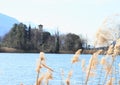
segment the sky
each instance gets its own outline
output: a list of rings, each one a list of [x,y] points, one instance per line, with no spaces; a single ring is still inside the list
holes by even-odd
[[[34,23],[38,25],[41,24],[43,25],[45,29],[51,30],[58,29],[60,32],[65,33],[69,33],[69,32],[78,34],[88,38],[92,41],[94,37],[97,30],[101,25],[106,17],[112,16],[120,13],[120,0],[0,0],[0,12],[4,14],[8,15],[17,19],[21,22],[30,22]]]

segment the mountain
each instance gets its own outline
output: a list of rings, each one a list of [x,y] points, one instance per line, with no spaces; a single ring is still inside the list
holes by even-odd
[[[0,36],[2,36],[6,34],[8,31],[9,33],[9,31],[13,25],[13,24],[18,23],[20,22],[16,19],[7,15],[0,13]]]

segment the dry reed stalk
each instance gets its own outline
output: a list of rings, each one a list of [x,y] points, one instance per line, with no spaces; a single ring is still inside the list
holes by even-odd
[[[79,62],[79,55],[74,55],[72,59],[72,64],[78,62]]]
[[[104,57],[102,57],[100,63],[101,65],[105,65],[106,63],[106,58]]]
[[[112,63],[110,67],[110,69],[107,73],[105,80],[106,80],[109,73],[114,63],[116,57],[119,53],[120,44],[120,40],[119,38],[116,42],[115,46],[114,47],[114,51],[112,55],[113,58]]]
[[[111,57],[113,56],[104,56],[106,57],[102,57],[100,63],[102,65],[101,69],[101,73],[103,69],[105,70],[106,74],[107,75],[112,74],[112,69],[111,71],[112,67],[111,66],[113,58]],[[99,81],[99,83],[100,83],[100,82]]]
[[[112,68],[110,64],[107,64],[105,70],[106,70],[106,74],[110,75],[111,74],[113,73],[113,65]]]
[[[38,85],[39,73],[38,71],[36,81],[36,85]]]
[[[47,78],[45,79],[53,79],[52,73],[51,70],[48,70],[46,73],[45,77]]]
[[[102,65],[101,68],[99,76],[100,75],[102,75],[103,69],[107,62],[106,63],[106,58],[104,57],[102,57],[100,63]],[[98,81],[98,85],[100,85],[101,80],[102,76],[100,76],[100,77]]]
[[[46,65],[42,63],[41,63],[43,67],[44,67],[53,72],[54,70],[49,67]]]
[[[82,59],[81,63],[81,67],[84,68],[85,66],[85,59]]]
[[[113,61],[113,57],[111,56],[106,56],[102,58],[101,61],[102,68],[104,69],[106,73],[104,74],[106,74],[105,78],[105,82],[104,80],[103,85],[104,85],[106,81],[108,76],[111,75],[112,76],[114,69],[113,70],[113,65],[111,64],[115,63]]]
[[[86,72],[86,67],[85,63],[86,65],[85,59],[82,59],[81,62],[82,74],[82,79],[81,77],[82,85],[83,85],[84,78],[83,80],[84,76],[83,74],[85,74],[82,72]]]
[[[70,79],[68,77],[65,82],[66,82],[66,85],[70,85]]]
[[[61,77],[61,85],[64,85],[64,80],[63,82],[64,78],[64,70],[63,69],[59,69],[61,70],[61,75],[60,73]]]
[[[96,73],[91,71],[89,75],[89,77],[95,77],[96,75]]]
[[[95,53],[93,55],[90,59],[89,62],[89,66],[91,62],[91,69],[94,70],[95,70],[98,64],[99,64],[98,55],[99,54],[101,54],[99,53],[103,51],[101,50],[100,50]]]
[[[70,79],[72,77],[73,73],[73,71],[71,69],[68,74],[68,78]]]
[[[93,54],[89,62],[87,73],[86,80],[85,81],[85,85],[87,85],[88,79],[89,81],[89,77],[91,73],[92,72],[90,72],[92,68],[92,66],[97,66],[94,64],[97,64],[95,60],[94,62],[94,57],[95,59],[97,55],[98,56],[102,51],[103,50],[99,50]]]
[[[45,61],[46,59],[45,60],[45,56],[44,52],[40,52],[40,56],[37,62],[37,69],[36,67],[37,74],[36,85],[41,85],[41,83],[45,77],[46,83],[48,85],[49,80],[52,79],[52,73],[50,72],[53,72],[53,69],[52,69],[46,65]],[[41,76],[39,79],[40,71],[40,69],[43,68],[43,67],[49,70],[50,71],[46,72],[46,74]]]
[[[110,64],[109,69],[106,75],[105,80],[103,84],[105,84],[105,82],[108,76],[110,71],[111,71],[113,65],[116,57],[119,53],[120,43],[120,39],[119,39],[117,40],[116,41],[116,45],[115,43],[114,50],[112,56],[113,59],[112,60],[111,66]]]
[[[37,73],[41,71],[39,70],[43,67],[39,62],[38,60],[36,70]]]
[[[87,73],[85,84],[86,85],[87,85],[87,83],[89,78],[91,67],[93,58],[92,56],[91,60]]]
[[[119,77],[118,78],[120,79],[120,63],[117,65],[119,66],[118,71],[118,75]],[[118,84],[120,85],[120,81],[119,79]]]
[[[45,75],[45,77],[46,83],[45,81],[46,85],[50,84],[49,83],[49,80],[53,79],[52,72],[49,70],[48,70]]]
[[[94,69],[95,70],[98,64],[98,57],[94,56],[93,57],[92,63],[90,60],[91,65],[91,69]]]
[[[42,75],[40,78],[39,77],[36,85],[42,85],[42,81],[43,81],[45,75]]]
[[[120,81],[119,79],[118,84],[120,85]]]
[[[100,77],[98,81],[98,85],[101,85],[100,82],[101,84],[101,80],[103,71],[103,66],[102,66],[100,71],[100,75],[99,73]]]
[[[107,81],[106,85],[113,85],[113,83],[115,79],[113,78],[109,78],[111,79]]]
[[[114,47],[114,51],[113,56],[117,56],[119,54],[120,44],[120,39],[116,40],[116,43]]]
[[[68,72],[68,76],[66,80],[65,79],[66,85],[70,85],[70,78],[72,77],[73,73],[73,71],[71,70]]]
[[[118,82],[117,82],[118,81],[117,75],[119,75],[119,73],[117,74],[117,65],[116,62],[114,62],[115,68],[114,67],[115,83],[117,84]],[[116,75],[117,74],[117,75]]]
[[[38,85],[38,81],[40,72],[40,70],[42,67],[39,60],[37,62],[36,72],[37,72],[36,85]]]
[[[103,85],[105,85],[107,78],[110,72],[113,72],[111,71],[115,58],[115,56],[112,61],[111,65],[107,66],[107,70],[106,68],[107,71],[105,79],[103,83]]]
[[[73,55],[72,61],[71,59],[72,64],[78,62],[79,60],[79,56],[82,50],[80,49],[76,51],[74,57]]]
[[[38,85],[38,81],[40,72],[40,70],[42,67],[41,62],[45,62],[45,59],[44,52],[40,52],[40,56],[38,60],[37,61],[37,65],[36,69],[37,75],[36,81],[36,85]]]

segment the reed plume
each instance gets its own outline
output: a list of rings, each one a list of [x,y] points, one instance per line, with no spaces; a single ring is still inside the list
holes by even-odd
[[[40,52],[40,56],[38,60],[37,59],[37,63],[36,72],[38,73],[43,66],[42,67],[41,63],[45,63],[45,59],[44,52]]]
[[[66,82],[66,85],[70,85],[70,79],[68,77],[65,82]]]
[[[76,55],[80,55],[82,50],[83,49],[78,49],[75,53]]]
[[[107,51],[107,55],[109,55],[113,54],[114,48],[113,50],[114,46],[112,45],[110,45]]]
[[[68,72],[68,76],[65,82],[66,82],[66,85],[70,85],[70,78],[72,77],[73,71],[71,70]]]
[[[120,44],[120,39],[118,39],[117,38],[116,43],[114,47],[113,57],[118,55],[119,54]]]
[[[113,60],[113,57],[111,56],[104,56],[106,57],[102,57],[100,63],[102,65],[102,69],[103,67],[106,72],[106,74],[111,74],[112,73],[112,69],[111,65]]]
[[[101,65],[105,65],[106,63],[106,58],[104,57],[102,57],[100,63]]]
[[[40,52],[40,56],[38,60],[37,61],[37,65],[36,70],[37,74],[36,85],[41,85],[41,83],[44,78],[44,76],[46,76],[45,77],[47,84],[48,85],[49,78],[50,79],[52,79],[52,76],[50,71],[51,71],[53,72],[53,69],[52,69],[46,65],[46,61],[44,52]],[[41,68],[45,68],[49,70],[49,72],[46,73],[46,75],[42,75],[43,76],[39,77]]]
[[[73,72],[71,69],[68,74],[68,75],[69,80],[72,76]]]
[[[105,67],[106,73],[107,74],[109,74],[107,75],[112,74],[113,70],[112,71],[113,66],[112,68],[110,64],[106,64],[106,69]]]
[[[80,49],[76,51],[71,61],[73,63],[71,64],[78,62],[79,60],[79,56],[82,50],[83,49]]]
[[[39,60],[41,65],[42,62],[42,64],[46,64],[45,52],[44,54],[44,52],[40,52]]]
[[[103,50],[99,50],[93,54],[89,61],[89,66],[91,66],[91,69],[96,69],[96,67],[99,63],[98,56],[102,51]]]
[[[52,73],[49,69],[46,73],[46,79],[53,79]]]
[[[45,60],[45,56],[44,52],[40,52],[40,61],[45,61],[46,59]]]
[[[101,46],[110,44],[113,39],[113,37],[110,30],[101,28],[100,27],[96,33],[96,38],[95,45]]]

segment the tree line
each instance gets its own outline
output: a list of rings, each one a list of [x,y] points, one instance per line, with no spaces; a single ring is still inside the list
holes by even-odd
[[[1,39],[0,38],[1,42],[1,46],[6,47],[14,48],[19,49],[26,51],[34,51],[38,52],[42,51],[47,52],[52,52],[57,53],[62,52],[66,52],[71,51],[69,52],[74,52],[79,49],[83,49],[83,45],[84,45],[86,40],[81,37],[78,35],[71,33],[64,34],[60,34],[58,30],[53,34],[49,33],[51,32],[45,31],[43,29],[43,25],[39,25],[39,27],[37,28],[31,28],[30,24],[29,26],[28,26],[22,23],[18,23],[20,24],[14,24],[10,31]]]

